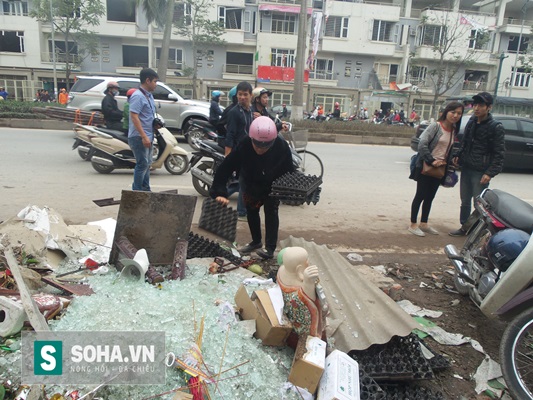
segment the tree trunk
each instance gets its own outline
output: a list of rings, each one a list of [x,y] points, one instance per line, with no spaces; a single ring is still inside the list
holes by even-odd
[[[159,62],[157,70],[160,79],[165,82],[167,73],[168,61],[170,42],[173,25],[174,6],[175,0],[168,0],[167,4],[166,15],[167,18],[165,23],[161,50]]]

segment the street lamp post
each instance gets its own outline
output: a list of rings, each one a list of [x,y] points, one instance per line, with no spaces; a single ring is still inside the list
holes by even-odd
[[[509,97],[512,97],[512,90],[514,86],[516,77],[516,74],[517,64],[520,52],[521,45],[523,34],[523,30],[525,22],[526,14],[527,7],[529,0],[526,0],[522,8],[522,15],[523,13],[522,19],[519,36],[518,45],[512,72],[511,77],[511,79],[509,91]]]
[[[307,46],[307,0],[302,0],[300,10],[298,28],[298,36],[296,56],[294,82],[294,87],[292,111],[291,116],[293,119],[300,120],[303,118],[303,113],[304,109],[303,104],[303,92],[304,74],[306,57],[305,57]]]
[[[51,26],[51,30],[52,50],[53,72],[53,76],[54,86],[53,90],[54,94],[54,99],[57,99],[57,78],[56,63],[55,42],[55,33],[54,20],[53,7],[52,0],[49,1],[50,6]]]
[[[504,56],[506,55],[502,52],[499,57],[499,65],[496,79],[496,83],[494,93],[494,98],[496,98],[497,97],[499,84],[502,67],[503,61],[506,58],[508,58],[508,56]]]

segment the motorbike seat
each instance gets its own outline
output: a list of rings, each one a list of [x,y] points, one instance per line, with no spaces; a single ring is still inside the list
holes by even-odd
[[[491,210],[504,222],[508,225],[517,229],[523,230],[529,234],[532,234],[533,230],[533,206],[514,196],[506,192],[496,189],[487,190],[483,198],[489,205]]]
[[[220,146],[217,142],[210,140],[203,140],[202,143],[207,146],[211,147],[213,149],[217,152],[223,154],[225,153],[225,149]]]
[[[209,122],[204,120],[196,119],[195,119],[193,123],[204,128],[209,128],[214,129],[213,125]]]
[[[117,130],[114,130],[106,128],[96,128],[100,131],[109,135],[126,143],[128,143],[128,139],[127,134]]]

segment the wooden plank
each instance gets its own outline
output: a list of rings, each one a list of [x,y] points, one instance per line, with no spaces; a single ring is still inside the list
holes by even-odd
[[[13,276],[17,284],[23,306],[30,322],[35,331],[50,331],[50,328],[47,323],[46,320],[39,310],[37,305],[33,299],[24,281],[17,261],[11,249],[7,249],[5,252],[5,256]]]

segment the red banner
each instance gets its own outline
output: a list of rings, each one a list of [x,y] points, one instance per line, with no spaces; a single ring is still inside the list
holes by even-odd
[[[259,65],[257,69],[257,77],[259,81],[266,82],[272,81],[293,82],[294,80],[295,69],[287,67],[267,66],[263,66]],[[304,82],[309,82],[309,71],[305,69],[304,74]]]

